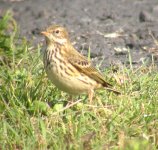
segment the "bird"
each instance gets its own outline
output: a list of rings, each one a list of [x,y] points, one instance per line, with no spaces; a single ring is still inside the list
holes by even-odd
[[[112,85],[109,83],[105,81],[104,77],[101,72],[100,72],[95,68],[90,60],[89,60],[75,49],[70,40],[68,32],[66,28],[62,26],[58,25],[51,25],[43,31],[41,31],[41,33],[45,38],[46,43],[46,47],[44,50],[43,57],[43,61],[45,70],[48,77],[57,88],[71,95],[79,95],[85,92],[88,96],[90,103],[92,102],[94,94],[94,90],[102,88],[104,88],[115,93],[116,94],[120,94],[120,92],[114,89],[112,89]]]

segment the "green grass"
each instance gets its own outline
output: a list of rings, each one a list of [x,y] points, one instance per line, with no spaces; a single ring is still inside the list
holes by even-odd
[[[36,149],[47,150],[45,149],[62,150],[67,149],[71,150],[78,149],[94,150],[109,149],[142,150],[141,149],[149,150],[158,148],[158,73],[156,67],[152,66],[146,67],[141,67],[136,70],[125,68],[119,69],[117,74],[122,76],[126,75],[128,80],[121,84],[116,86],[123,94],[119,96],[103,90],[96,91],[96,96],[91,106],[84,95],[79,97],[83,100],[70,108],[64,108],[64,103],[68,98],[67,94],[64,93],[55,88],[48,80],[44,72],[40,52],[40,45],[36,48],[32,47],[30,43],[27,42],[25,38],[20,38],[18,32],[18,27],[9,11],[0,21],[0,149],[4,150],[9,149],[26,149],[24,150]],[[113,72],[110,68],[105,70],[105,77],[115,84],[117,83],[112,77]],[[74,97],[76,101],[80,98],[78,97]],[[64,111],[59,111],[64,109]]]

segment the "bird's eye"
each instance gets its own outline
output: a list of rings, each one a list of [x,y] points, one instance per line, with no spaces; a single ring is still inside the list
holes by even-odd
[[[59,30],[56,30],[55,33],[58,34],[59,32]]]

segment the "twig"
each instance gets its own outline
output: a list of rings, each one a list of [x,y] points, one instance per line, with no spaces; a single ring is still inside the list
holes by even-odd
[[[63,111],[73,106],[82,101],[82,99],[79,100],[69,105],[58,111],[52,114],[53,115],[59,114],[58,113]]]

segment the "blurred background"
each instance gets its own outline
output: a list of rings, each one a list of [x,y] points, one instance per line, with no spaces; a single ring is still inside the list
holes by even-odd
[[[132,57],[132,62],[134,66],[138,66],[143,63],[150,64],[153,60],[157,63],[158,56],[157,45],[155,42],[158,36],[158,21],[158,4],[157,0],[89,0],[0,0],[0,16],[2,16],[7,10],[11,10],[20,28],[20,34],[25,36],[36,45],[36,44],[40,43],[43,38],[39,33],[39,32],[47,27],[52,24],[59,24],[67,27],[71,35],[71,40],[74,44],[76,48],[84,54],[87,55],[87,51],[90,50],[91,52],[91,58],[94,58],[94,61],[99,59],[102,63],[100,64],[103,66],[108,66],[111,64],[129,64],[129,55],[133,56]]]

